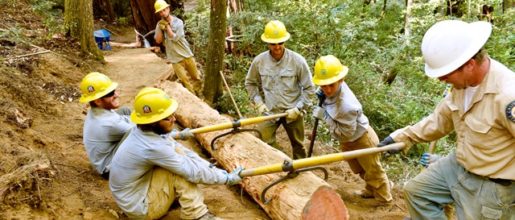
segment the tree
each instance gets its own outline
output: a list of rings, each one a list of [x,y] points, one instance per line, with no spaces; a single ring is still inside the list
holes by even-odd
[[[212,104],[216,102],[218,97],[220,97],[223,92],[222,88],[221,79],[219,72],[223,70],[225,48],[226,22],[226,17],[227,1],[211,0],[210,22],[207,58],[203,93],[206,102]]]
[[[92,0],[65,0],[65,7],[64,16],[65,28],[67,35],[72,37],[78,39],[80,43],[81,49],[84,53],[91,54],[97,59],[103,60],[103,56],[99,49],[94,41],[93,32],[93,13]]]
[[[110,23],[114,21],[115,21],[116,17],[114,10],[110,1],[108,0],[94,0],[93,5],[93,11],[95,18],[98,18],[105,17],[106,21]]]

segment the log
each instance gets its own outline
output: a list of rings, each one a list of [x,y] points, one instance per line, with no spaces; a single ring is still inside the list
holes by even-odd
[[[262,190],[276,180],[285,175],[285,173],[276,173],[244,178],[241,184],[243,188],[264,210],[272,219],[301,219],[304,211],[315,210],[319,212],[325,212],[330,215],[335,210],[332,206],[324,210],[324,207],[312,208],[306,207],[309,201],[313,199],[314,192],[321,188],[325,188],[325,192],[319,195],[324,195],[324,199],[335,200],[334,204],[341,204],[339,210],[346,210],[340,197],[329,184],[311,172],[303,172],[296,177],[280,183],[269,189],[266,196],[270,203],[264,204],[260,199]],[[219,164],[229,171],[240,165],[251,168],[292,160],[282,152],[268,145],[251,134],[247,133],[239,133],[226,136],[217,140],[215,144],[215,150],[211,150],[210,143],[215,137],[228,131],[224,130],[194,135],[198,142],[216,159]],[[179,123],[184,126],[192,129],[210,125],[231,122],[228,118],[222,116],[217,112],[178,83],[167,81],[161,85],[164,91],[180,103],[175,115]]]

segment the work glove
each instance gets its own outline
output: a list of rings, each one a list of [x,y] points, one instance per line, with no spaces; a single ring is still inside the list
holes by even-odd
[[[320,100],[324,100],[326,97],[322,90],[320,88],[315,92],[317,93],[315,93],[319,101]]]
[[[158,22],[159,28],[163,31],[165,31],[168,25],[169,25],[168,21],[162,19]]]
[[[380,142],[377,146],[377,147],[381,147],[395,143],[395,142],[391,136],[389,136],[387,137]],[[398,153],[402,150],[388,150],[387,152],[390,154],[393,154]]]
[[[231,173],[227,173],[226,175],[227,179],[225,184],[228,185],[234,185],[240,183],[242,179],[240,176],[241,171],[244,169],[243,167],[239,166],[235,168]]]
[[[433,154],[425,152],[421,157],[420,162],[420,164],[427,168],[429,165],[434,163],[441,158],[441,156],[437,154]]]
[[[297,120],[302,113],[301,112],[298,108],[294,107],[296,108],[293,108],[286,110],[287,115],[286,117],[287,123]]]
[[[260,115],[262,115],[267,112],[269,112],[269,110],[265,104],[263,103],[262,103],[258,105],[257,110]]]
[[[315,106],[313,110],[313,117],[320,120],[324,120],[325,116],[325,112],[326,112],[325,108],[317,106]]]
[[[186,128],[181,131],[173,130],[170,135],[174,138],[182,140],[185,140],[190,138],[194,138],[194,134],[191,132],[190,128]]]

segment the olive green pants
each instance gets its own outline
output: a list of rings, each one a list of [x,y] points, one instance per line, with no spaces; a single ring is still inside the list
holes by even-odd
[[[199,72],[197,69],[196,64],[194,57],[189,57],[177,63],[172,64],[174,71],[177,75],[183,85],[191,92],[195,94],[199,94],[202,88],[202,85]]]
[[[262,122],[258,127],[259,132],[260,131],[262,136],[262,140],[273,147],[277,148],[278,146],[276,142],[276,132],[281,124],[285,129],[289,138],[292,148],[293,159],[298,159],[306,157],[306,152],[303,146],[304,136],[304,125],[303,118],[301,115],[297,120],[287,123],[284,117],[277,121],[273,120]]]
[[[372,154],[370,155],[362,156],[355,159],[347,160],[348,163],[352,171],[360,176],[366,183],[366,189],[373,193],[375,198],[382,201],[391,201],[392,199],[390,185],[386,174],[380,163],[380,154]],[[368,148],[375,148],[379,142],[379,140],[373,128],[369,126],[363,136],[352,142],[341,143],[342,151],[350,151]]]

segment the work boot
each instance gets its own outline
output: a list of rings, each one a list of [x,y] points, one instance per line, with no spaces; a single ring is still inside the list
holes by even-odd
[[[221,218],[219,218],[215,216],[215,215],[210,212],[208,212],[196,220],[224,220]]]

